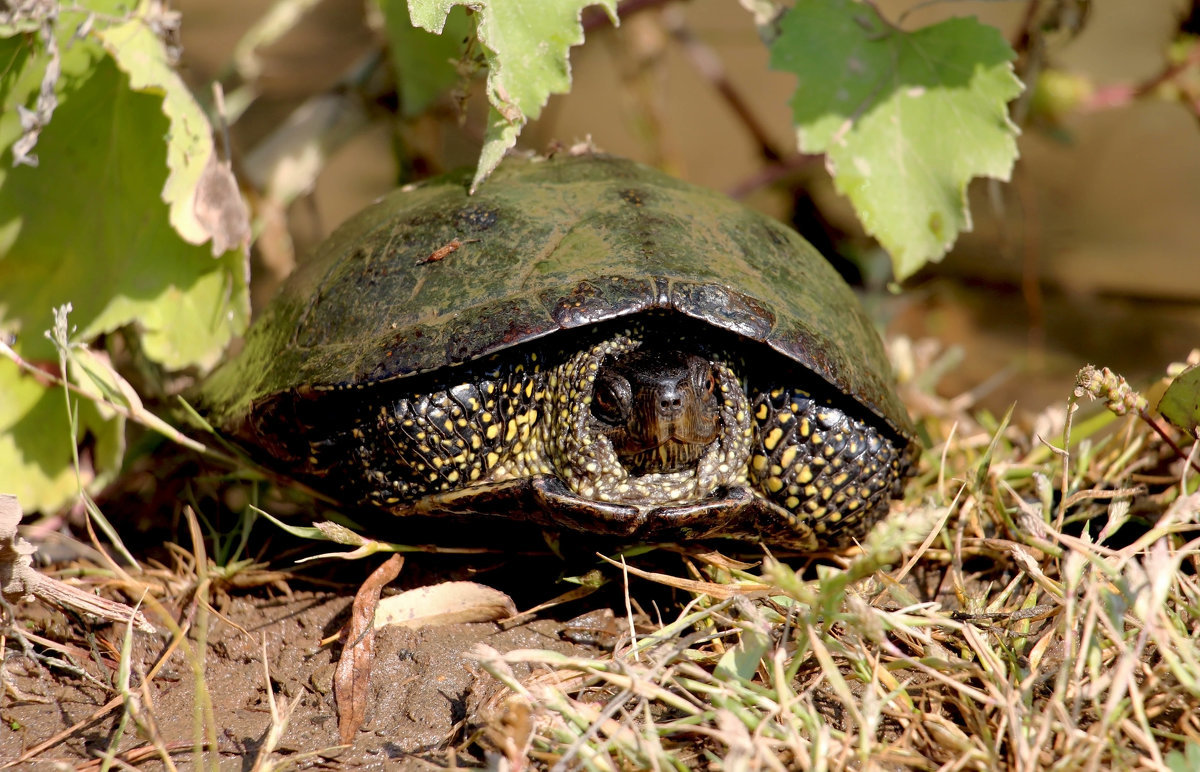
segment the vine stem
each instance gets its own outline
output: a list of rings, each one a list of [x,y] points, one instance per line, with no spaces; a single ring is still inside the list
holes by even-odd
[[[686,23],[679,8],[672,8],[663,14],[664,25],[672,38],[681,45],[697,72],[708,81],[730,108],[756,142],[761,156],[769,163],[779,162],[784,156],[775,146],[764,125],[752,111],[747,101],[730,81],[723,63],[711,47],[698,38]]]
[[[810,165],[823,161],[824,156],[797,152],[765,166],[725,192],[734,199],[742,199],[761,188],[767,187]]]
[[[1143,408],[1138,410],[1138,414],[1141,419],[1151,427],[1179,458],[1183,459],[1193,470],[1200,473],[1200,463],[1197,462],[1190,453],[1185,453],[1182,448],[1178,445],[1166,430],[1150,415],[1146,409]]]
[[[1200,44],[1198,44],[1179,62],[1167,64],[1160,72],[1137,84],[1114,84],[1100,87],[1084,102],[1083,109],[1090,111],[1098,111],[1126,106],[1135,100],[1146,96],[1159,87],[1174,80],[1191,67],[1200,66]],[[1200,96],[1189,93],[1186,102],[1196,116],[1200,119]]]

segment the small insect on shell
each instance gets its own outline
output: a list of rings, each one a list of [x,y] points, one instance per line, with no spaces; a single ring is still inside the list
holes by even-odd
[[[440,261],[459,249],[465,244],[478,242],[478,239],[473,239],[461,240],[457,238],[440,247],[426,257],[417,260],[416,264],[421,265]]]

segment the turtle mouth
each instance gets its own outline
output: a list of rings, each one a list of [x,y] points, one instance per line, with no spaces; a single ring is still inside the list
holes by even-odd
[[[617,456],[622,466],[631,474],[639,475],[669,473],[695,467],[707,449],[712,439],[702,442],[693,442],[672,438],[654,447],[623,452],[618,449]]]

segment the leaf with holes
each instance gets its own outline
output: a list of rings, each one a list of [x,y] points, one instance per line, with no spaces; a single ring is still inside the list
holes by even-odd
[[[156,95],[161,98],[161,112],[168,118],[168,128],[165,133],[167,150],[166,165],[169,172],[161,191],[162,199],[170,206],[170,222],[181,237],[191,244],[201,244],[214,237],[213,256],[221,254],[227,246],[242,248],[250,236],[245,203],[234,186],[229,205],[237,210],[235,218],[240,225],[234,238],[228,238],[223,229],[206,220],[196,208],[197,195],[204,196],[212,186],[215,150],[212,129],[202,108],[171,63],[172,57],[156,30],[171,25],[170,12],[152,3],[145,3],[125,22],[97,30],[96,37],[129,80],[129,88],[136,92]]]
[[[231,337],[245,327],[249,315],[244,238],[236,208],[243,205],[234,185],[210,165],[212,140],[208,121],[171,67],[165,44],[153,30],[170,21],[156,4],[143,3],[132,13],[122,0],[88,0],[27,23],[0,26],[0,288],[0,335],[18,334],[14,350],[34,364],[57,363],[57,351],[41,333],[52,324],[52,309],[71,302],[77,340],[85,341],[126,326],[141,332],[141,352],[168,368],[213,365]],[[68,431],[64,398],[3,361],[0,373],[0,480],[8,480],[29,509],[53,510],[77,493],[72,445],[90,436],[83,471],[85,486],[101,484],[120,463],[124,424],[119,420],[104,421],[93,403],[80,401],[78,433]],[[203,242],[211,231],[196,218],[197,190],[227,244],[238,245],[214,259]]]
[[[965,193],[970,180],[978,175],[1007,180],[1017,154],[1015,125],[1009,120],[1006,104],[1023,90],[1012,69],[1013,52],[998,30],[968,18],[956,18],[909,32],[890,25],[869,5],[851,0],[799,0],[780,22],[779,35],[771,45],[771,67],[796,74],[799,80],[792,104],[799,148],[807,153],[824,153],[837,189],[850,199],[864,225],[891,254],[897,278],[904,279],[929,261],[941,259],[961,231],[972,227]]]

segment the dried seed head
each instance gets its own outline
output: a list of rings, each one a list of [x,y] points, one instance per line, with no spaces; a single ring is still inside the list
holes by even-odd
[[[1118,415],[1143,413],[1147,407],[1147,399],[1130,387],[1125,378],[1115,373],[1107,367],[1098,369],[1089,365],[1080,370],[1077,375],[1074,395],[1078,398],[1087,397],[1104,400],[1108,409]]]

